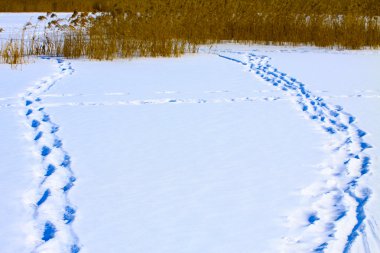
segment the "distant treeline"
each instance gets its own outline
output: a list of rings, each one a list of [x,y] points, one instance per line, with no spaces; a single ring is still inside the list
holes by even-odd
[[[51,38],[47,37],[50,33],[46,32],[43,38],[35,38],[34,43],[13,45],[9,44],[2,46],[3,59],[12,55],[12,48],[25,48],[19,56],[29,51],[28,55],[60,55],[68,57],[86,57],[96,59],[107,59],[144,56],[178,56],[189,51],[195,51],[199,45],[218,43],[226,41],[244,43],[303,45],[357,49],[367,47],[377,49],[380,45],[380,0],[127,0],[118,1],[110,0],[71,0],[67,1],[43,0],[14,0],[0,6],[1,11],[66,11],[79,10],[74,13],[69,26],[61,26],[58,19],[53,25],[60,31]],[[101,12],[101,14],[89,16],[81,11]]]
[[[287,13],[310,14],[353,14],[369,16],[376,16],[380,15],[380,0],[8,0],[0,0],[0,12],[60,12],[85,11],[89,12],[94,11],[110,11],[116,7],[121,8],[127,11],[136,9],[145,10],[153,7],[176,8],[178,11],[181,6],[195,5],[200,7],[204,6],[217,5],[218,7],[225,6],[233,6],[237,8],[252,10],[253,9],[257,12],[276,12]],[[205,11],[214,11],[207,8]]]

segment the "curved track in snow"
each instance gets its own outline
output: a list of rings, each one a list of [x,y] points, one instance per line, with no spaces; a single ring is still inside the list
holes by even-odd
[[[73,231],[71,224],[74,220],[76,211],[68,198],[68,192],[76,180],[71,169],[71,163],[69,154],[64,150],[62,141],[58,136],[59,126],[52,121],[50,116],[42,105],[42,100],[41,95],[45,93],[61,79],[67,75],[71,75],[74,71],[70,64],[60,59],[55,59],[58,65],[59,71],[51,76],[44,78],[36,83],[31,87],[22,95],[23,111],[24,118],[26,122],[30,127],[30,141],[34,143],[35,154],[40,162],[38,166],[34,168],[35,179],[39,182],[35,189],[28,193],[28,205],[33,206],[33,220],[30,225],[30,240],[33,246],[33,252],[65,252],[76,253],[80,251],[77,237]]]
[[[280,252],[339,252],[348,253],[356,241],[361,237],[361,248],[367,253],[371,251],[367,236],[372,236],[378,243],[378,237],[373,227],[373,223],[366,213],[366,204],[371,196],[371,190],[363,182],[363,178],[370,172],[371,158],[365,151],[372,146],[364,141],[366,132],[356,125],[354,116],[344,111],[342,107],[329,105],[321,96],[316,96],[301,82],[281,71],[269,64],[270,58],[252,53],[246,53],[226,51],[221,51],[216,53],[222,58],[236,62],[243,65],[260,79],[266,82],[287,94],[298,106],[299,110],[309,119],[319,126],[324,132],[330,136],[331,142],[329,146],[331,155],[321,168],[321,177],[313,185],[301,191],[309,203],[306,207],[298,208],[293,215],[288,217],[290,230],[290,234],[284,239]]]

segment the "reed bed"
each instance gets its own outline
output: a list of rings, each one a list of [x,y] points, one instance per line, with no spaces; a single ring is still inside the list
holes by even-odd
[[[28,9],[30,0],[14,0],[5,10],[18,10],[22,7],[24,11],[66,11],[71,8],[83,11],[103,11],[97,14],[75,11],[70,19],[63,23],[50,13],[40,19],[50,19],[43,35],[36,35],[30,40],[10,40],[1,46],[1,59],[6,62],[15,62],[20,57],[34,55],[51,55],[71,58],[86,57],[92,59],[106,59],[140,57],[168,57],[179,56],[187,52],[196,52],[201,44],[212,44],[227,41],[242,43],[309,45],[355,49],[366,48],[378,48],[380,44],[380,1],[374,0],[274,0],[170,0],[89,1],[64,1],[64,5],[59,1],[33,0],[34,9]],[[6,8],[0,4],[0,10]]]
[[[233,7],[243,6],[245,8],[254,9],[258,12],[268,13],[271,12],[302,13],[307,14],[356,14],[364,16],[380,16],[380,2],[377,0],[79,0],[13,0],[11,1],[0,1],[0,12],[71,12],[75,10],[83,12],[100,11],[110,11],[116,8],[122,8],[126,10],[133,10],[133,8],[138,8],[147,10],[153,6],[155,8],[160,7],[164,11],[168,8],[174,9],[180,7],[186,8],[187,5],[206,7],[212,4]],[[203,11],[211,11],[208,9],[203,9]]]

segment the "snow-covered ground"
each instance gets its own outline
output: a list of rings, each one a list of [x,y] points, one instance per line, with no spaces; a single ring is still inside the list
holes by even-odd
[[[176,252],[226,252],[380,252],[379,225],[380,217],[379,198],[380,94],[380,51],[340,51],[311,48],[297,48],[230,45],[226,44],[179,58],[120,60],[109,62],[47,58],[13,69],[6,65],[0,65],[0,190],[0,252]]]

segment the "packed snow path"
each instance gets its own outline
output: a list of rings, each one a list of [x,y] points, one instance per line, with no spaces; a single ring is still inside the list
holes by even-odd
[[[361,179],[367,175],[371,166],[371,157],[365,152],[372,146],[364,141],[366,133],[355,124],[355,117],[344,111],[342,107],[328,105],[323,98],[315,95],[305,87],[303,83],[287,75],[269,64],[270,59],[266,56],[261,56],[250,53],[243,53],[227,51],[217,53],[221,57],[242,64],[258,77],[288,94],[298,105],[300,110],[310,119],[320,126],[327,134],[331,135],[331,157],[321,172],[323,180],[303,190],[303,194],[310,199],[309,209],[295,211],[294,217],[289,217],[289,224],[292,231],[290,235],[285,238],[282,250],[288,252],[339,252],[348,253],[356,240],[361,236],[364,252],[371,252],[367,237],[372,236],[378,244],[380,242],[373,223],[366,215],[365,206],[371,196],[371,189],[361,183]]]
[[[30,125],[30,141],[34,143],[35,154],[40,157],[40,165],[35,170],[36,181],[39,181],[39,185],[32,191],[28,195],[30,201],[29,205],[34,208],[33,220],[30,225],[31,229],[35,234],[31,234],[29,239],[34,246],[33,252],[65,252],[76,253],[80,250],[77,237],[73,231],[71,224],[75,217],[76,210],[71,204],[67,195],[76,180],[71,170],[69,154],[64,150],[62,141],[58,136],[59,126],[52,122],[50,116],[42,105],[42,100],[41,95],[46,92],[62,78],[73,73],[71,65],[61,59],[56,59],[59,68],[59,72],[36,83],[31,87],[27,89],[26,93],[22,96],[23,110],[23,114],[28,125]]]

